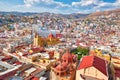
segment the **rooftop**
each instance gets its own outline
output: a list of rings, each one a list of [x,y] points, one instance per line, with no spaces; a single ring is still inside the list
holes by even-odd
[[[84,69],[89,67],[93,67],[92,66],[99,70],[100,71],[104,74],[107,75],[107,62],[105,60],[100,58],[96,56],[84,56],[81,62],[80,61],[80,65],[79,65],[77,70]]]

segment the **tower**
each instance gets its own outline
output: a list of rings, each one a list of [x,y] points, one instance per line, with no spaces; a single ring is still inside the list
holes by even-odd
[[[75,54],[71,54],[68,49],[66,52],[66,53],[63,54],[60,60],[53,64],[52,68],[51,66],[50,80],[75,80],[75,75],[77,60],[77,56]]]
[[[37,33],[35,33],[34,40],[33,39],[33,44],[34,46],[38,46],[38,41],[39,37]]]

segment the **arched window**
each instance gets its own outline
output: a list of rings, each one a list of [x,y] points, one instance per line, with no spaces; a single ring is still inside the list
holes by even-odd
[[[63,61],[66,62],[66,60]]]
[[[45,60],[43,60],[43,63],[45,63]]]
[[[59,73],[56,74],[59,75]]]

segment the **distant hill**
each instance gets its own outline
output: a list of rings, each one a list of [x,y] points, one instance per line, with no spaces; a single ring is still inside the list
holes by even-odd
[[[103,15],[109,15],[115,13],[113,14],[120,15],[120,7],[119,9],[111,10],[99,12],[95,12],[90,14],[90,15],[87,16],[89,17],[95,17]]]
[[[116,15],[120,15],[120,7],[119,9],[111,10],[99,12],[95,12],[90,14],[83,14],[79,13],[65,14],[58,14],[46,12],[39,13],[25,12],[6,12],[0,11],[0,15],[10,15],[10,14],[18,16],[29,16],[34,15],[41,16],[45,16],[50,17],[48,16],[57,17],[61,17],[69,19],[76,19],[90,17],[95,17],[103,15],[109,15],[113,13]]]
[[[69,18],[69,19],[73,19],[84,18],[88,16],[90,14],[82,14],[78,13],[75,13],[67,15],[62,15],[62,17]]]
[[[38,16],[48,16],[59,17],[63,17],[69,19],[75,19],[87,17],[89,14],[82,14],[78,13],[68,14],[57,14],[46,12],[41,13],[35,14]]]
[[[2,12],[1,10],[0,15],[11,15],[24,16],[36,15],[41,16],[51,16],[62,17],[72,19],[84,18],[85,17],[89,15],[87,14],[82,14],[78,13],[68,14],[57,14],[46,12],[40,13],[36,13],[26,12],[22,13],[24,12]]]
[[[27,16],[35,14],[38,14],[36,13],[24,12],[6,12],[0,11],[0,15],[12,15],[23,16]]]

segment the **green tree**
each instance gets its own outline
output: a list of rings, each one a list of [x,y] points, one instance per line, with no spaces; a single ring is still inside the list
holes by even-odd
[[[89,49],[87,48],[77,47],[77,48],[71,51],[71,53],[77,54],[78,56],[78,60],[80,60],[82,56],[87,55],[89,51]]]

